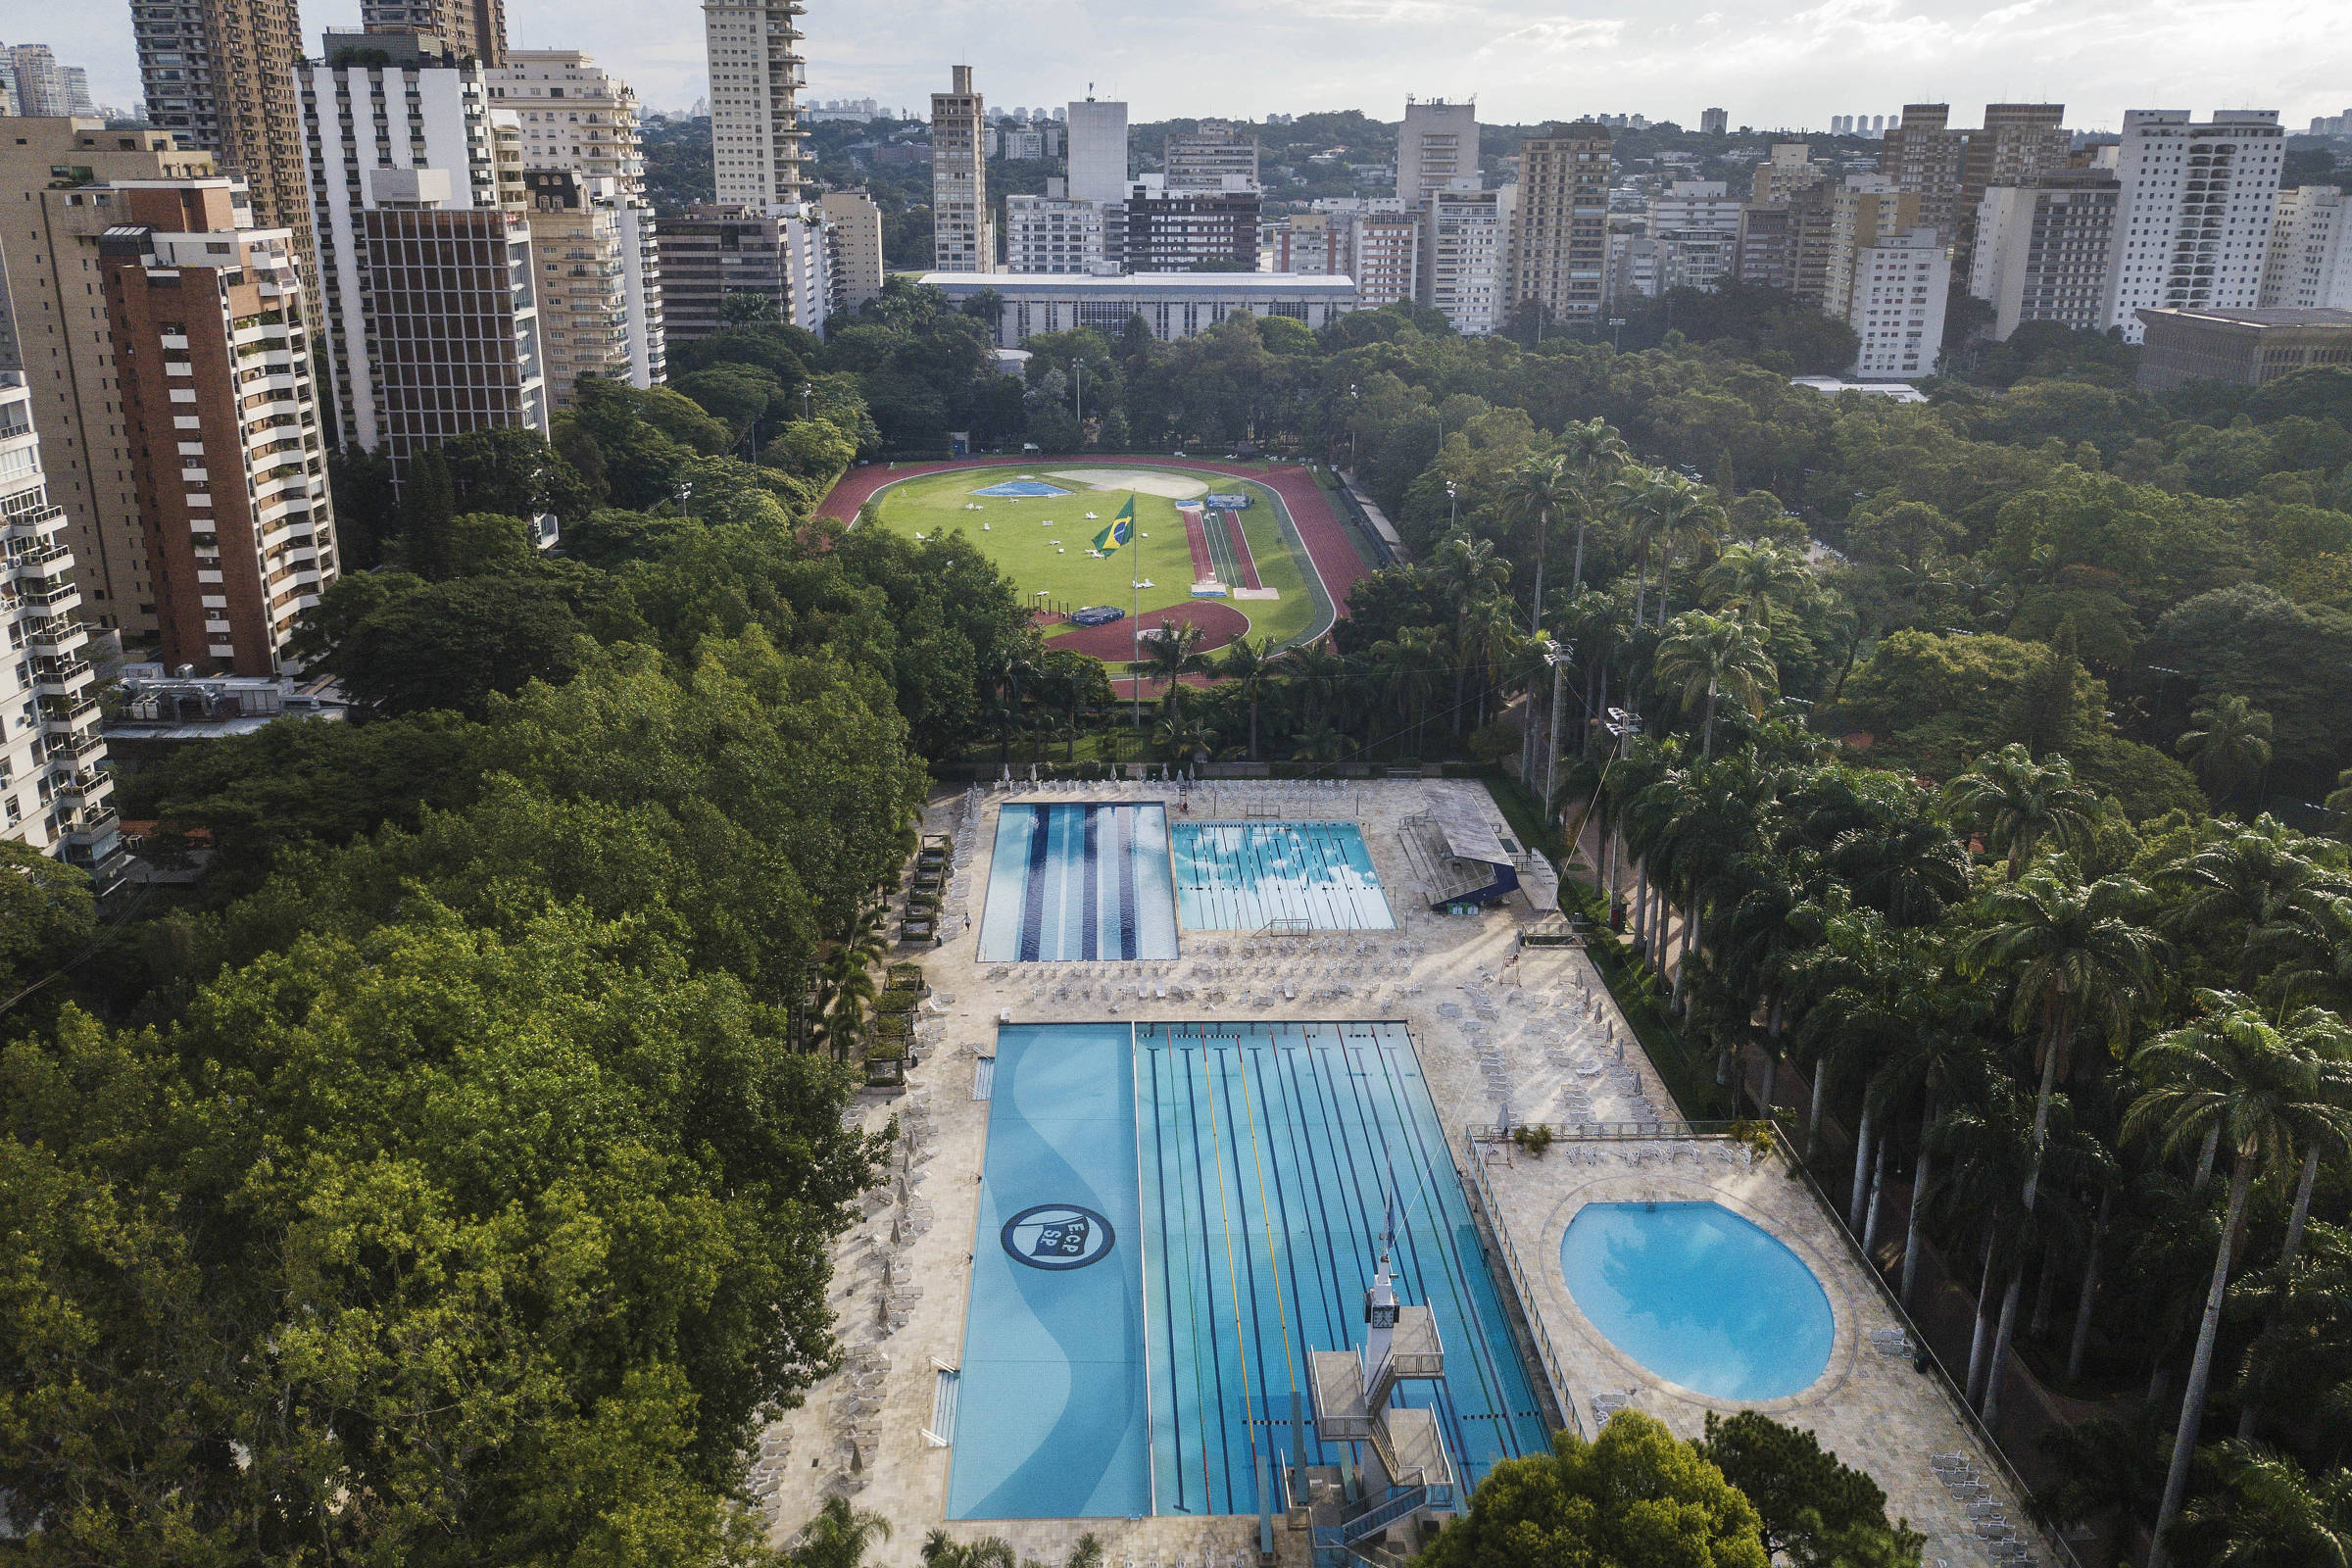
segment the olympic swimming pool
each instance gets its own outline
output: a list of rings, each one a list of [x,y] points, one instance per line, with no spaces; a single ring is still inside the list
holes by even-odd
[[[1155,804],[1006,804],[999,813],[978,955],[982,962],[1174,958],[1180,929],[1256,931],[1279,919],[1316,930],[1390,930],[1396,926],[1358,826],[1346,822],[1179,822],[1171,833],[1164,807]]]
[[[1446,1353],[1443,1382],[1400,1384],[1396,1403],[1434,1406],[1459,1480],[1472,1486],[1499,1459],[1548,1451],[1549,1437],[1512,1340],[1409,1038],[1401,1024],[1084,1024],[1001,1027],[956,1403],[947,1516],[957,1520],[1255,1513],[1255,1442],[1288,1460],[1293,1388],[1306,1400],[1307,1350],[1356,1347],[1387,1192],[1396,1188],[1397,1290],[1404,1300],[1432,1307]],[[1316,1439],[1307,1409],[1307,1463],[1338,1463],[1340,1449]]]

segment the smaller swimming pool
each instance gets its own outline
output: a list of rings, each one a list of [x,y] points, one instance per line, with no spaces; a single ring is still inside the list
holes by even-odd
[[[1810,1268],[1785,1244],[1752,1222],[1714,1201],[1589,1203],[1570,1221],[1561,1245],[1562,1274],[1579,1308],[1619,1349],[1662,1378],[1705,1396],[1734,1400],[1767,1400],[1798,1394],[1827,1369],[1835,1339],[1834,1317],[1826,1293]]]
[[[1358,825],[1348,821],[1186,821],[1173,824],[1173,876],[1178,918],[1186,930],[1259,930],[1274,920],[1297,922],[1311,930],[1390,930],[1396,926]]]

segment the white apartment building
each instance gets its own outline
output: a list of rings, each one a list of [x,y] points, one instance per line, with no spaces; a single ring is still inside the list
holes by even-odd
[[[1128,105],[1122,101],[1099,101],[1091,97],[1067,105],[1067,193],[1071,199],[1108,206],[1122,201],[1129,179]]]
[[[748,206],[762,212],[802,200],[805,154],[797,98],[805,83],[805,61],[796,48],[803,36],[795,21],[806,9],[798,0],[704,0],[716,204]]]
[[[1969,292],[1994,306],[1993,340],[2004,341],[2028,321],[2056,321],[2081,330],[2103,330],[2121,185],[2103,171],[2083,170],[2048,174],[2023,186],[1998,185],[1987,188],[1975,216]]]
[[[637,97],[630,86],[597,66],[592,57],[578,50],[509,50],[506,65],[487,70],[486,84],[494,114],[511,111],[520,130],[518,150],[525,170],[562,172],[577,177],[611,215],[619,239],[627,317],[628,379],[641,389],[664,380],[666,349],[657,223],[645,187]]]
[[[1200,121],[1197,133],[1190,137],[1169,137],[1165,150],[1164,188],[1171,192],[1211,192],[1258,189],[1259,179],[1259,146],[1255,138],[1238,135],[1229,122]]]
[[[864,190],[827,192],[817,203],[826,226],[832,266],[831,311],[852,312],[881,294],[884,273],[881,211]]]
[[[925,274],[922,285],[939,288],[958,308],[984,292],[995,295],[1001,311],[996,330],[997,347],[1015,348],[1034,335],[1091,328],[1115,341],[1138,317],[1153,336],[1165,342],[1195,336],[1232,316],[1286,317],[1317,330],[1357,307],[1356,290],[1345,276],[1301,276],[1262,272],[1139,273],[1099,276],[1015,276],[1000,273]]]
[[[987,194],[984,99],[974,86],[971,66],[955,66],[950,92],[931,94],[935,268],[944,272],[985,272],[997,270],[992,214]]]
[[[1392,199],[1367,201],[1362,210],[1348,213],[1348,247],[1351,252],[1358,303],[1364,310],[1418,299],[1424,215]]]
[[[484,73],[421,34],[327,34],[327,56],[362,49],[382,63],[303,64],[296,88],[310,161],[313,225],[323,307],[318,327],[327,341],[340,438],[370,450],[389,449],[399,464],[410,450],[477,426],[521,423],[549,429],[527,220],[501,195]],[[479,362],[431,364],[413,357],[431,336],[462,328],[491,334]],[[503,290],[456,290],[482,266],[496,267],[509,280]],[[439,384],[387,398],[383,383],[430,370]]]
[[[1423,101],[1408,99],[1397,139],[1396,168],[1396,194],[1408,207],[1417,206],[1436,191],[1456,189],[1465,178],[1474,189],[1480,181],[1479,130],[1474,102],[1451,102],[1442,99]]]
[[[2289,309],[2352,308],[2352,212],[2341,189],[2333,186],[2305,186],[2278,193],[2263,278],[2260,303],[2263,308]]]
[[[1047,195],[1008,195],[1005,201],[1006,271],[1018,273],[1090,273],[1104,267],[1104,212],[1100,204],[1052,193],[1062,182],[1052,179]]]
[[[95,673],[86,659],[88,632],[76,612],[80,605],[73,555],[63,539],[68,519],[48,499],[25,376],[21,370],[0,371],[0,628],[9,658],[0,662],[0,838],[17,840],[91,870],[103,892],[122,879],[118,825],[108,803],[114,781],[105,769]]]
[[[2115,170],[2121,185],[2112,287],[2104,324],[2119,327],[2129,343],[2141,341],[2140,309],[2250,309],[2258,306],[2283,158],[2283,130],[2274,110],[2219,110],[2209,122],[2197,122],[2186,110],[2127,110]]]
[[[1921,226],[1907,232],[1883,234],[1873,243],[1854,247],[1841,308],[1831,312],[1852,326],[1860,340],[1856,361],[1848,373],[1863,378],[1911,378],[1933,374],[1938,361],[1950,273],[1949,254],[1934,228]]]
[[[1468,188],[1430,190],[1422,203],[1420,289],[1419,302],[1441,312],[1456,331],[1468,336],[1493,333],[1502,322],[1504,311],[1506,225],[1498,192],[1476,189],[1475,174],[1465,178]]]
[[[1660,270],[1657,243],[1644,234],[1637,234],[1630,227],[1622,230],[1612,229],[1607,238],[1607,299],[1614,310],[1636,298],[1655,299],[1661,291]]]
[[[1716,234],[1737,237],[1744,202],[1729,194],[1728,186],[1722,181],[1677,180],[1651,196],[1647,209],[1649,234],[1654,236],[1668,234]]]

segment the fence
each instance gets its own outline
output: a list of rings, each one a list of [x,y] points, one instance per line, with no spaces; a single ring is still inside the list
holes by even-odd
[[[1466,1138],[1465,1153],[1472,1178],[1472,1189],[1486,1217],[1490,1231],[1503,1254],[1507,1271],[1556,1408],[1561,1412],[1565,1424],[1580,1437],[1588,1437],[1582,1412],[1577,1404],[1563,1367],[1536,1306],[1530,1278],[1519,1258],[1490,1186],[1476,1135]]]

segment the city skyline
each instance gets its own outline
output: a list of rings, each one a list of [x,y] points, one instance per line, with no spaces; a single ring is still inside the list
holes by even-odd
[[[1128,100],[1139,122],[1189,115],[1259,116],[1357,109],[1384,121],[1399,117],[1404,96],[1477,98],[1485,123],[1532,123],[1593,112],[1636,113],[1694,126],[1700,107],[1725,105],[1733,125],[1820,130],[1834,114],[1893,114],[1905,102],[2066,101],[2073,129],[2119,129],[2126,108],[2278,107],[2290,129],[2342,110],[2352,54],[2325,4],[2160,6],[2124,13],[2079,0],[1982,5],[1942,0],[1831,0],[1793,12],[1750,5],[1634,8],[1621,0],[1570,17],[1529,0],[1282,0],[1242,11],[1223,0],[1184,0],[1170,7],[1054,0],[1012,17],[956,0],[942,5],[891,0],[835,8],[819,2],[805,20],[810,99],[874,96],[892,108],[922,108],[951,64],[971,64],[992,105],[1060,104],[1087,93]],[[649,110],[678,112],[709,93],[700,6],[515,1],[507,24],[514,47],[570,47],[628,64],[628,75]],[[129,104],[140,95],[127,7],[104,7],[70,47],[98,101]],[[327,28],[357,26],[361,0],[334,0],[302,8],[306,49]],[[1235,24],[1254,28],[1261,46],[1236,54]]]

